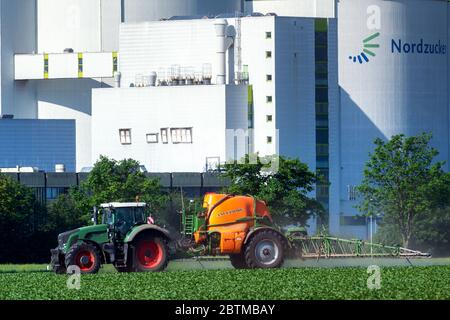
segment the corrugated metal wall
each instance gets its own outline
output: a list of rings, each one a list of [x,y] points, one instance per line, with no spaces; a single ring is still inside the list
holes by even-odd
[[[0,120],[0,167],[5,168],[20,166],[25,167],[37,167],[41,170],[53,172],[56,164],[64,164],[67,171],[75,171],[76,167],[75,124],[75,120]]]

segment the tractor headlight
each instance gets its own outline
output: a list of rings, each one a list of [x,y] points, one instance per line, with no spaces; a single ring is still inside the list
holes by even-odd
[[[62,233],[58,235],[58,248],[63,249],[64,245],[66,244],[68,240],[71,235],[78,232],[80,230],[78,229],[74,229],[76,230],[67,231],[69,232]]]

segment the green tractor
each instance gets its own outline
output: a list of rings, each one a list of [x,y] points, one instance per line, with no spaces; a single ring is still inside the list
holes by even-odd
[[[94,208],[94,225],[80,228],[60,234],[58,238],[58,248],[51,250],[51,268],[57,273],[65,273],[70,266],[77,266],[82,274],[94,274],[98,272],[102,264],[112,264],[120,272],[154,272],[163,271],[167,266],[170,253],[169,245],[173,240],[168,230],[155,226],[152,218],[146,214],[147,210],[146,203],[114,203],[102,204],[98,210]],[[101,224],[97,223],[100,215],[102,220]]]

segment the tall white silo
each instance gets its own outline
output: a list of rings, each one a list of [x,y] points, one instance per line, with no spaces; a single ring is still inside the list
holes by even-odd
[[[439,160],[448,160],[449,150],[448,57],[448,1],[426,0],[394,0],[390,1],[372,0],[340,0],[337,7],[338,23],[340,110],[330,110],[330,118],[338,118],[340,122],[330,123],[330,135],[338,135],[339,152],[331,153],[330,159],[332,175],[331,187],[330,210],[336,226],[339,224],[339,214],[347,215],[355,212],[354,201],[349,201],[347,191],[349,187],[358,185],[361,181],[364,165],[368,158],[368,153],[374,149],[373,140],[378,137],[385,139],[397,134],[416,135],[422,132],[431,132],[434,137],[432,143],[440,152]],[[331,151],[337,146],[330,146]]]

